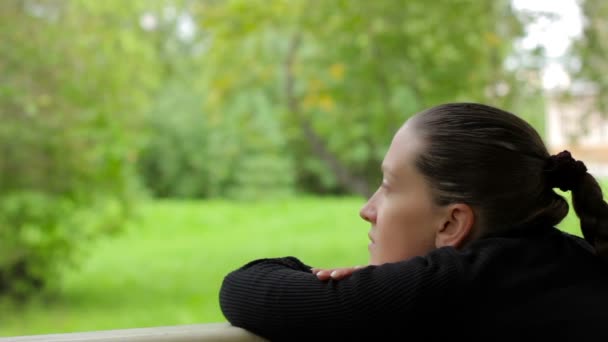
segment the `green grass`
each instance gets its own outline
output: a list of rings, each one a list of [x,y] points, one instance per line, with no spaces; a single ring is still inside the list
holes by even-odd
[[[368,225],[358,217],[358,210],[364,200],[351,198],[341,199],[303,198],[288,200],[247,204],[241,203],[190,201],[166,201],[150,202],[143,207],[142,219],[137,226],[118,238],[104,240],[94,245],[86,262],[79,270],[68,274],[58,298],[52,302],[38,301],[18,310],[5,305],[0,313],[0,336],[6,336],[171,325],[225,321],[218,306],[218,293],[223,277],[232,270],[255,258],[293,255],[314,266],[353,265],[367,263]]]
[[[222,279],[230,271],[253,259],[294,255],[313,266],[325,267],[363,264],[367,262],[367,232],[370,226],[358,217],[358,211],[364,200],[355,198],[299,198],[272,202],[236,203],[217,201],[154,201],[143,205],[141,219],[124,234],[116,238],[99,241],[90,250],[90,256],[80,269],[68,273],[57,296],[52,300],[38,300],[20,308],[8,304],[0,305],[0,336],[8,336],[201,323],[225,321],[218,306],[218,294]],[[572,213],[559,227],[565,230],[579,235],[578,220]]]

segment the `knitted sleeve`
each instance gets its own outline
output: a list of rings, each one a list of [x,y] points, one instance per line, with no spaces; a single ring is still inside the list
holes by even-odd
[[[230,323],[272,340],[293,339],[295,335],[300,339],[318,338],[322,331],[348,331],[350,335],[363,334],[371,326],[393,321],[413,322],[428,314],[436,315],[439,308],[445,313],[455,307],[453,298],[458,298],[466,286],[467,279],[462,262],[462,256],[453,248],[441,248],[424,257],[417,257],[406,261],[375,266],[369,266],[354,272],[351,276],[341,280],[321,281],[310,272],[310,267],[293,257],[255,260],[225,276],[220,292],[220,305],[223,313]],[[409,332],[421,327],[408,325]]]

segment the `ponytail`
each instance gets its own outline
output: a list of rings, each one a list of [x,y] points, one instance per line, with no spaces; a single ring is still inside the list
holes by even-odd
[[[581,230],[586,241],[592,245],[597,255],[608,261],[608,204],[604,201],[601,187],[596,180],[591,174],[587,173],[587,169],[583,162],[574,160],[568,151],[564,151],[556,155],[549,157],[545,171],[548,183],[552,187],[557,187],[564,191],[571,190],[574,209],[581,222]]]
[[[608,204],[604,201],[601,187],[592,175],[586,173],[580,180],[578,185],[572,189],[572,197],[574,209],[581,222],[581,230],[586,241],[590,243],[594,248],[598,256],[608,260]]]

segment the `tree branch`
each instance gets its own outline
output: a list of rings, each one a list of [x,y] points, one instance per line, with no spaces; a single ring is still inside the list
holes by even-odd
[[[354,175],[329,151],[321,137],[315,132],[310,121],[302,115],[299,102],[295,95],[294,88],[295,79],[293,71],[293,65],[296,57],[296,53],[301,43],[301,34],[297,33],[291,40],[287,55],[284,63],[285,77],[284,90],[287,102],[288,108],[296,117],[306,138],[310,143],[314,154],[324,162],[334,174],[339,184],[353,192],[365,196],[369,196],[371,188],[365,179]]]

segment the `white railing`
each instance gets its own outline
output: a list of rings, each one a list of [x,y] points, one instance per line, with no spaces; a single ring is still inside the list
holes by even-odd
[[[0,342],[74,342],[78,341],[89,342],[183,342],[194,342],[207,341],[230,342],[260,342],[266,340],[245,330],[232,326],[227,323],[212,323],[208,324],[187,325],[164,327],[144,328],[85,332],[61,334],[39,335],[0,338]]]

